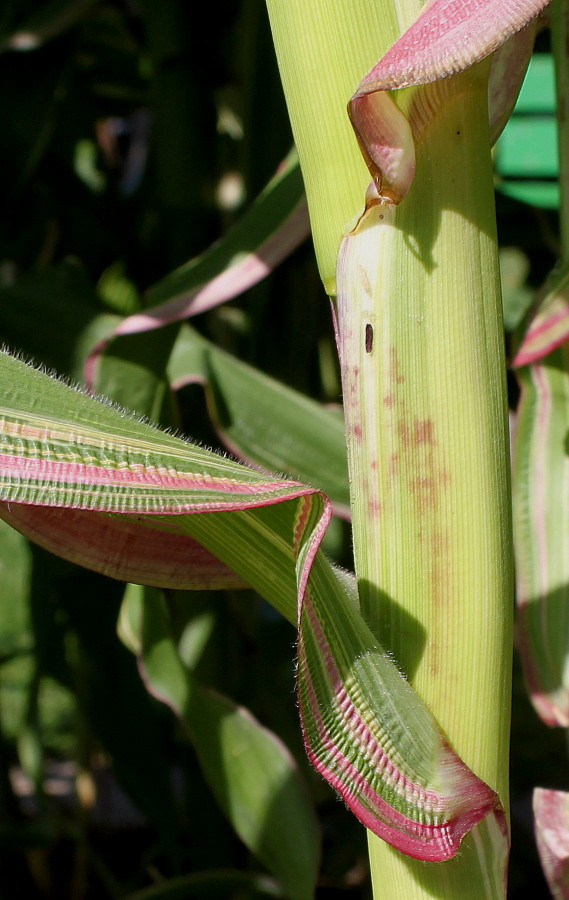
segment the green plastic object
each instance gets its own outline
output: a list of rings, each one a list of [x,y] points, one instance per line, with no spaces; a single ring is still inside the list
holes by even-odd
[[[559,204],[555,86],[553,57],[548,54],[535,54],[532,58],[513,114],[497,144],[495,154],[496,187],[501,193],[530,205],[546,208],[556,208]]]

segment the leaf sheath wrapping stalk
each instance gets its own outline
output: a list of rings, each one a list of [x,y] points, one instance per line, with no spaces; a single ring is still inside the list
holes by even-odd
[[[167,583],[199,581],[197,574],[191,575],[193,549],[205,546],[205,584],[216,564],[221,581],[235,571],[237,579],[254,587],[299,627],[299,694],[303,729],[309,757],[364,823],[401,850],[420,859],[438,860],[451,858],[468,828],[498,805],[497,796],[460,761],[440,733],[434,719],[398,671],[363,620],[352,579],[331,567],[318,548],[332,513],[328,499],[315,490],[291,481],[275,480],[160,431],[116,409],[80,394],[2,353],[0,363],[3,388],[0,415],[0,514],[34,539],[63,556],[74,558],[80,544],[83,563],[124,578],[124,561],[135,533],[150,546],[155,536]],[[108,542],[103,559],[97,546],[107,517],[119,552],[114,555]],[[163,535],[173,536],[171,552]],[[184,537],[191,538],[181,552]]]
[[[337,320],[348,444],[357,579],[363,613],[384,646],[390,649],[462,757],[507,799],[508,700],[510,693],[512,552],[511,545],[505,391],[499,285],[483,69],[449,78],[442,93],[438,84],[415,89],[410,115],[437,110],[417,145],[417,176],[400,207],[376,197],[341,247],[337,279]],[[492,872],[493,897],[503,892],[508,839],[502,832],[484,860],[473,847],[471,881],[478,864]]]

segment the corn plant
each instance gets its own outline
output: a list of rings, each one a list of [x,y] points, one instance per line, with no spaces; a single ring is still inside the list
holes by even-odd
[[[344,419],[255,373],[188,328],[166,328],[215,307],[258,281],[303,239],[309,225],[294,153],[227,239],[151,288],[146,309],[106,324],[86,355],[84,394],[6,352],[1,356],[0,517],[19,532],[66,560],[129,583],[121,610],[119,634],[135,654],[148,691],[174,710],[192,742],[218,802],[244,842],[257,854],[292,899],[313,897],[318,860],[313,814],[286,750],[238,705],[205,689],[183,661],[172,635],[170,611],[161,592],[252,588],[293,625],[297,633],[297,694],[304,747],[311,763],[368,831],[372,880],[376,897],[504,897],[508,854],[508,744],[511,683],[513,559],[504,350],[490,148],[511,112],[532,49],[536,20],[547,0],[401,0],[267,1],[271,26],[300,162],[320,276],[331,302],[341,371]],[[255,468],[174,436],[91,394],[97,391],[156,419],[164,412],[165,382],[182,385],[188,376],[206,384],[211,414],[229,450]],[[332,564],[321,547],[334,513],[352,521],[355,575]],[[148,342],[121,360],[115,348],[136,334]],[[137,354],[150,348],[156,364],[141,371]]]

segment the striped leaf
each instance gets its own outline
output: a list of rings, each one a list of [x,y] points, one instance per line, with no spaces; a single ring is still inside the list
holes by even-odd
[[[110,340],[116,337],[150,331],[204,312],[237,296],[263,279],[309,235],[309,224],[301,177],[296,154],[292,151],[255,202],[224,238],[214,244],[198,258],[191,260],[151,287],[146,294],[147,308],[128,317],[118,324],[111,333],[94,347],[86,363],[85,382],[92,387],[95,380],[95,369],[98,359]]]
[[[526,680],[532,701],[541,718],[549,725],[569,726],[569,558],[567,552],[569,541],[569,510],[566,500],[569,487],[569,457],[567,453],[567,435],[569,431],[569,346],[565,344],[540,362],[518,370],[521,387],[513,454],[514,532],[516,555],[518,615],[518,640]]]
[[[320,844],[317,821],[305,785],[289,752],[276,735],[265,728],[247,710],[216,692],[203,687],[181,659],[174,639],[167,605],[163,596],[154,589],[131,587],[124,600],[124,616],[138,623],[139,669],[149,692],[168,705],[179,718],[183,728],[193,743],[204,774],[220,806],[242,840],[266,865],[285,887],[289,900],[310,900],[313,896],[318,869]]]
[[[85,564],[124,578],[124,562],[133,543],[139,558],[155,537],[162,568],[154,583],[197,583],[200,576],[190,574],[199,544],[210,554],[204,564],[209,573],[219,559],[222,579],[229,579],[228,570],[258,591],[298,627],[298,690],[301,718],[307,753],[320,773],[336,788],[355,815],[377,834],[408,855],[425,860],[445,860],[454,855],[465,832],[499,805],[496,795],[457,758],[433,718],[384,651],[362,618],[353,581],[330,565],[318,548],[331,516],[330,502],[320,493],[297,482],[274,479],[174,437],[97,400],[87,397],[2,353],[0,360],[2,387],[0,414],[0,515],[43,545],[72,560],[79,544]],[[103,558],[97,547],[107,521],[113,530]],[[164,535],[173,538],[170,550]]]
[[[569,339],[569,269],[567,265],[555,269],[547,280],[536,310],[512,362],[513,366],[518,367],[529,365],[542,359]]]
[[[349,104],[350,117],[364,156],[376,185],[379,196],[396,203],[406,195],[413,180],[415,168],[415,144],[424,134],[446,97],[446,78],[469,68],[503,46],[507,40],[520,31],[548,4],[545,0],[430,0],[410,27],[363,79]],[[510,108],[518,90],[533,40],[533,33],[527,30],[514,45],[502,50],[503,58],[495,66],[496,79],[490,89],[492,126],[495,137],[504,121],[503,111]],[[422,94],[408,93],[398,107],[388,91],[438,82],[437,90],[430,94],[426,103]],[[509,78],[502,77],[506,62]]]
[[[569,896],[569,794],[562,791],[535,789],[533,803],[536,841],[542,866],[552,897],[556,900],[568,900]]]

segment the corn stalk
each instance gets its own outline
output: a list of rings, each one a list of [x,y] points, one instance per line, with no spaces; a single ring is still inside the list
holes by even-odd
[[[293,4],[269,0],[274,38],[305,180],[320,271],[336,311],[348,444],[356,569],[362,614],[384,647],[388,648],[463,759],[499,795],[502,807],[473,830],[462,844],[460,860],[442,866],[416,865],[370,835],[370,856],[378,897],[500,897],[504,891],[508,838],[501,811],[507,807],[507,771],[512,630],[512,555],[503,345],[487,104],[490,61],[479,62],[521,27],[544,4],[432,3],[363,81],[350,102],[350,114],[361,150],[373,177],[362,212],[365,184],[354,142],[341,112],[353,89],[355,72],[369,68],[370,42],[383,49],[421,12],[417,3],[342,4]],[[532,37],[527,30],[506,48],[510,74],[520,66]],[[337,257],[336,281],[330,268],[342,223],[344,236]],[[511,95],[492,116],[492,126],[502,120]],[[387,90],[399,89],[395,105]]]

